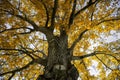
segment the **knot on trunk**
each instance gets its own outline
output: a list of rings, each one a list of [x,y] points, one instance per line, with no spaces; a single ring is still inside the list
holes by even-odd
[[[66,70],[66,67],[64,65],[56,64],[58,65],[54,65],[54,69],[61,70]]]

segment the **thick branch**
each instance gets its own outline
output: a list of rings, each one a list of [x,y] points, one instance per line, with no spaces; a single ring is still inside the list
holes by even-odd
[[[43,8],[44,7],[47,18],[45,26],[46,28],[48,26],[49,18],[49,13],[47,7],[43,1],[41,0],[42,1],[38,0],[43,4]],[[35,1],[33,0],[29,0],[35,5],[36,5]]]
[[[46,22],[45,27],[48,27],[49,17],[49,13],[47,7],[43,1],[42,3],[45,9],[47,18]]]
[[[31,20],[22,12],[24,15],[24,17],[20,15],[12,13],[12,12],[6,10],[2,10],[16,17],[21,19],[26,22],[27,22],[33,26],[35,31],[39,31],[45,34],[49,33],[48,32],[48,28],[47,30],[46,28],[42,26],[38,26],[35,22]]]
[[[54,6],[51,19],[51,27],[50,28],[53,32],[55,20],[55,16],[57,11],[58,4],[58,0],[54,0]]]
[[[39,29],[42,33],[44,31],[40,29],[44,28],[42,27],[37,26],[34,22],[26,17],[20,16],[22,15],[16,15],[12,14],[12,15],[17,17],[27,22],[33,26],[34,28],[34,30],[38,31]]]
[[[29,34],[33,31],[30,31],[28,32],[16,33],[13,35],[22,35]]]
[[[39,59],[35,59],[34,62],[44,66],[48,65],[47,64],[47,59],[37,58]]]
[[[76,7],[76,2],[78,1],[74,0],[72,11],[70,16],[69,23],[69,28],[70,26],[73,22],[75,13]]]
[[[11,80],[12,78],[15,74],[15,72],[13,72],[11,76],[10,76],[8,80]]]
[[[22,46],[20,47],[27,53],[31,53],[40,52],[43,56],[45,59],[47,57],[45,53],[43,51],[39,50],[34,50],[30,48],[26,48]],[[34,54],[33,53],[33,55],[34,55]]]

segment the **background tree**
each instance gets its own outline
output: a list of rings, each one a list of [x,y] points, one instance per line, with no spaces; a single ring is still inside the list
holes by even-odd
[[[77,80],[78,76],[83,80],[87,80],[89,79],[94,80],[99,79],[103,80],[104,79],[111,80],[116,79],[116,80],[120,78],[120,48],[119,37],[114,40],[108,40],[108,42],[105,41],[106,37],[112,36],[119,35],[120,25],[120,0],[0,0],[0,76],[4,78],[5,80],[10,79],[18,78],[19,80],[23,79],[32,80]],[[94,71],[90,70],[94,69]]]

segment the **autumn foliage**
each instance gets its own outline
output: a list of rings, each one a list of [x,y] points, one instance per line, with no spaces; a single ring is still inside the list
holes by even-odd
[[[0,78],[4,78],[4,80],[18,79],[19,80],[25,79],[26,80],[48,80],[77,80],[78,76],[82,80],[120,80],[120,36],[120,20],[120,0],[0,0]],[[116,35],[117,37],[113,39]],[[113,37],[111,38],[108,37]]]

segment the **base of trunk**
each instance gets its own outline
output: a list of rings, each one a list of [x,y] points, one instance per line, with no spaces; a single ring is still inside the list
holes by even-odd
[[[58,66],[52,69],[50,72],[46,71],[45,70],[45,74],[41,75],[36,79],[39,80],[77,80],[79,76],[79,74],[75,66],[73,65],[71,65],[71,68],[67,69],[62,68],[64,67],[60,67],[58,70]]]

